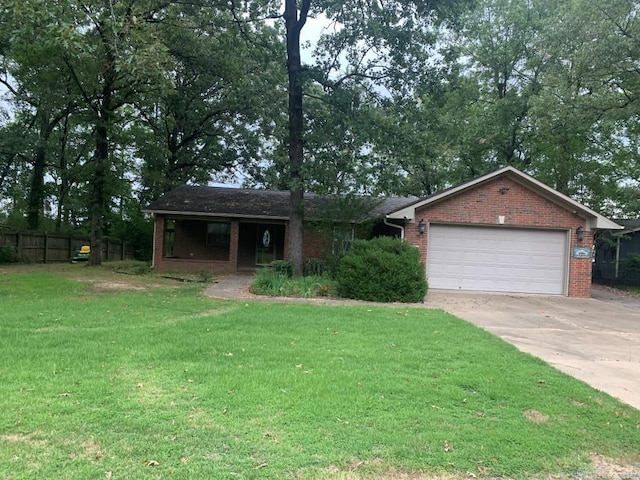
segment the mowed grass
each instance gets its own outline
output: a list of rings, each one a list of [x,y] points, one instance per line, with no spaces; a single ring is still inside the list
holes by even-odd
[[[541,477],[560,472],[569,475],[588,471],[593,453],[622,464],[640,462],[640,413],[528,356],[491,335],[441,311],[399,306],[323,306],[315,304],[216,301],[202,297],[200,287],[136,277],[114,276],[103,269],[69,266],[0,269],[0,479],[61,478],[65,479],[146,478],[210,479],[241,478],[361,479],[453,477]]]

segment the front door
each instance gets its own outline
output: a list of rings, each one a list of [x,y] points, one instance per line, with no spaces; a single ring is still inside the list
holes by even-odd
[[[276,225],[258,225],[256,242],[256,265],[268,265],[276,259],[276,242],[275,229]]]

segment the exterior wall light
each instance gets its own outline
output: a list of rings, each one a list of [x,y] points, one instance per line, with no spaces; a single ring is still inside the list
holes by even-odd
[[[578,242],[581,243],[583,242],[584,238],[584,230],[580,225],[576,230],[576,237]]]
[[[424,219],[421,219],[418,224],[418,230],[419,234],[423,235],[426,231],[426,224],[424,221]]]

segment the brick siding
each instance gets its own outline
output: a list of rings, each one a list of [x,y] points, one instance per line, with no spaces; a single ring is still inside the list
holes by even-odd
[[[428,227],[431,223],[474,225],[499,225],[499,216],[504,216],[504,226],[550,229],[558,229],[572,232],[569,253],[569,270],[568,297],[590,297],[592,263],[590,259],[578,259],[570,256],[574,246],[591,246],[593,241],[592,233],[585,230],[584,241],[578,244],[575,231],[579,227],[586,229],[585,219],[549,200],[540,194],[506,177],[498,177],[464,192],[446,198],[441,201],[416,210],[415,224],[407,224],[405,231],[406,240],[420,249],[422,261],[427,267]],[[418,223],[422,218],[427,224],[427,231],[423,236],[418,233]]]
[[[217,273],[232,273],[237,271],[237,260],[239,229],[239,221],[231,221],[230,238],[230,247],[215,247],[206,245],[206,223],[188,220],[181,222],[176,222],[174,250],[177,258],[165,257],[164,239],[165,227],[165,217],[157,214],[155,222],[154,243],[154,269],[158,271],[175,271],[195,273],[206,271],[211,271]]]

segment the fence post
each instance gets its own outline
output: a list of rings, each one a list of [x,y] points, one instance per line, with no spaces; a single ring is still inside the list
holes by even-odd
[[[48,241],[49,239],[48,234],[46,231],[44,234],[44,246],[43,259],[43,263],[46,264],[48,259]]]
[[[22,251],[21,247],[22,239],[22,235],[20,231],[19,230],[16,234],[16,245],[15,247],[16,253],[20,258],[22,255]]]

